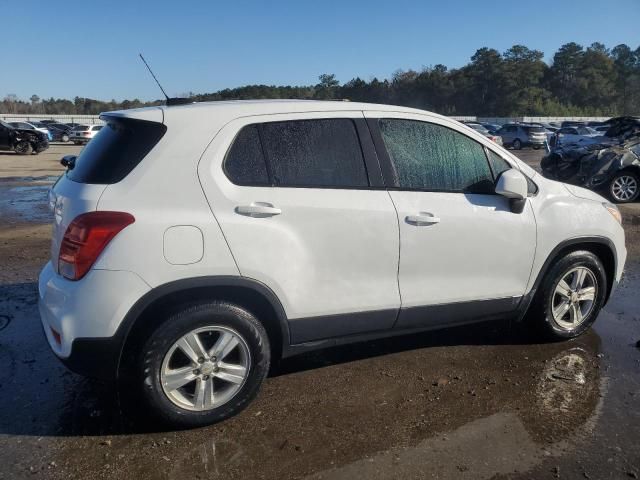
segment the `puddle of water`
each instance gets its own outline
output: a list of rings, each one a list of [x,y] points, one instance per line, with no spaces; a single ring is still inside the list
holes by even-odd
[[[0,184],[0,218],[10,220],[21,222],[48,223],[52,221],[52,215],[48,207],[48,192],[52,182],[44,183],[46,184],[13,186]]]

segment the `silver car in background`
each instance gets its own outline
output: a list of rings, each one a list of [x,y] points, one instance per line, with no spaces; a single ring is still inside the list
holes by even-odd
[[[531,147],[535,149],[539,149],[544,147],[547,141],[547,134],[545,128],[539,125],[523,124],[505,124],[498,132],[498,136],[502,137],[503,145],[508,148],[519,150],[524,147]]]

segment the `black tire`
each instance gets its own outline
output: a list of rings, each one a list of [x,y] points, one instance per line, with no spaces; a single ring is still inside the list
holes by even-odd
[[[267,334],[263,326],[252,313],[237,305],[221,301],[190,306],[168,317],[166,321],[155,330],[143,345],[137,360],[131,380],[137,385],[150,415],[164,424],[176,428],[195,428],[220,422],[242,411],[256,396],[269,370],[270,360],[270,347]],[[161,384],[160,373],[165,356],[173,344],[184,335],[198,328],[210,326],[225,327],[240,335],[248,348],[251,360],[248,375],[239,390],[225,403],[213,409],[204,411],[193,411],[182,408],[171,401],[165,393]]]
[[[615,175],[611,180],[608,186],[607,192],[610,199],[616,203],[630,203],[636,201],[640,194],[640,177],[637,172],[630,170],[622,170]],[[627,197],[620,189],[620,182],[624,182],[628,187],[634,189],[634,191],[629,193]]]
[[[529,321],[545,338],[553,340],[560,340],[574,338],[588,330],[595,321],[604,303],[607,290],[607,279],[605,270],[599,258],[590,251],[575,251],[567,254],[555,263],[546,274],[537,292],[527,316]],[[596,289],[592,306],[582,322],[574,328],[566,328],[557,322],[552,312],[556,288],[561,280],[570,272],[577,267],[584,267],[592,273]]]
[[[519,139],[515,139],[512,144],[513,149],[515,150],[519,150],[522,148],[522,144],[520,140]]]
[[[22,155],[28,155],[32,153],[32,147],[31,145],[28,141],[24,140],[17,143],[14,148],[15,153]]]

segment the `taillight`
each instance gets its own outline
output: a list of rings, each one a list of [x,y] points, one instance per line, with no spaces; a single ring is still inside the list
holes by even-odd
[[[101,211],[95,211],[82,214],[76,217],[67,228],[61,243],[58,261],[58,270],[61,275],[70,280],[79,280],[86,274],[110,241],[122,230],[136,220],[131,214],[123,212]]]

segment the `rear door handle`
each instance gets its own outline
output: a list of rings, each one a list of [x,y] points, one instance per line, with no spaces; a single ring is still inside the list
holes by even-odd
[[[241,215],[247,216],[255,218],[264,218],[273,216],[281,214],[281,209],[275,207],[271,204],[266,202],[254,202],[250,205],[237,206],[235,209],[235,212]]]
[[[416,215],[412,215],[406,216],[405,220],[409,224],[416,226],[425,226],[438,223],[440,222],[440,218],[433,215],[433,214],[426,212],[421,212]]]

